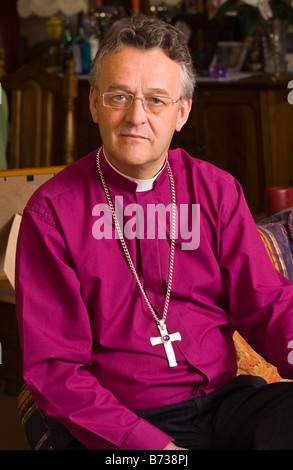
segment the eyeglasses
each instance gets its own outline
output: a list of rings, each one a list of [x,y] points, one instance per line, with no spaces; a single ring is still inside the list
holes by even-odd
[[[159,96],[155,95],[149,96],[137,97],[132,94],[124,93],[120,93],[106,92],[104,94],[99,93],[103,100],[103,105],[110,108],[117,109],[127,109],[131,107],[135,99],[138,99],[142,101],[145,110],[154,113],[161,113],[169,109],[171,105],[180,101],[182,99],[175,100],[171,98],[163,96]]]

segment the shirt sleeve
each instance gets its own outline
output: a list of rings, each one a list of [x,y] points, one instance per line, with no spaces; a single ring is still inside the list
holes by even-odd
[[[228,201],[220,238],[219,263],[224,275],[229,301],[229,314],[231,323],[254,349],[269,362],[276,366],[281,376],[293,379],[293,367],[288,358],[290,351],[290,343],[293,339],[293,285],[282,275],[276,271],[268,255],[249,210],[240,185],[236,180],[233,187],[226,190],[226,197]]]
[[[67,427],[73,436],[90,449],[161,450],[173,439],[122,405],[109,390],[105,389],[91,372],[91,360],[92,338],[89,316],[81,294],[80,284],[64,240],[56,222],[47,209],[35,205],[26,209],[23,215],[18,241],[16,271],[16,304],[23,355],[24,381],[28,384],[34,398],[43,411]]]

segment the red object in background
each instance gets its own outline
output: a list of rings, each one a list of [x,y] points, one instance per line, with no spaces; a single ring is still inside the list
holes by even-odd
[[[131,1],[132,9],[135,13],[139,13],[140,11],[140,4],[139,0],[133,0]]]
[[[267,215],[269,216],[277,213],[288,208],[293,207],[293,188],[290,186],[286,187],[272,187],[266,189],[266,207]]]

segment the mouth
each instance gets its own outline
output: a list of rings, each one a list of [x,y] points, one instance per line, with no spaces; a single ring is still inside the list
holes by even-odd
[[[121,133],[120,136],[125,139],[137,141],[141,141],[148,140],[148,138],[146,136],[138,134],[132,133]]]

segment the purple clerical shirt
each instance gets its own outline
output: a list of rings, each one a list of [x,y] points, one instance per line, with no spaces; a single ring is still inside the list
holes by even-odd
[[[127,262],[107,208],[107,201],[97,171],[94,152],[72,164],[41,187],[29,201],[23,215],[18,244],[16,272],[16,299],[24,366],[24,378],[41,408],[66,426],[75,437],[90,449],[163,449],[172,438],[135,414],[135,410],[145,410],[181,402],[212,392],[236,376],[236,358],[232,335],[236,328],[252,346],[268,360],[277,365],[281,374],[293,378],[292,366],[288,361],[288,342],[293,339],[293,286],[273,269],[249,211],[239,184],[232,176],[208,163],[192,158],[182,150],[178,149],[167,153],[176,188],[177,230],[172,290],[166,323],[169,333],[180,332],[181,340],[172,342],[178,366],[169,368],[163,344],[152,345],[149,338],[159,336],[155,320],[140,290]],[[110,167],[101,151],[101,167],[125,234],[125,240],[140,280],[156,312],[162,316],[168,279],[170,246],[168,213],[166,219],[167,234],[153,237],[149,208],[165,208],[171,203],[171,193],[167,167],[160,173],[152,190],[136,192],[136,183],[125,178]],[[192,210],[200,205],[200,217],[192,219]]]

